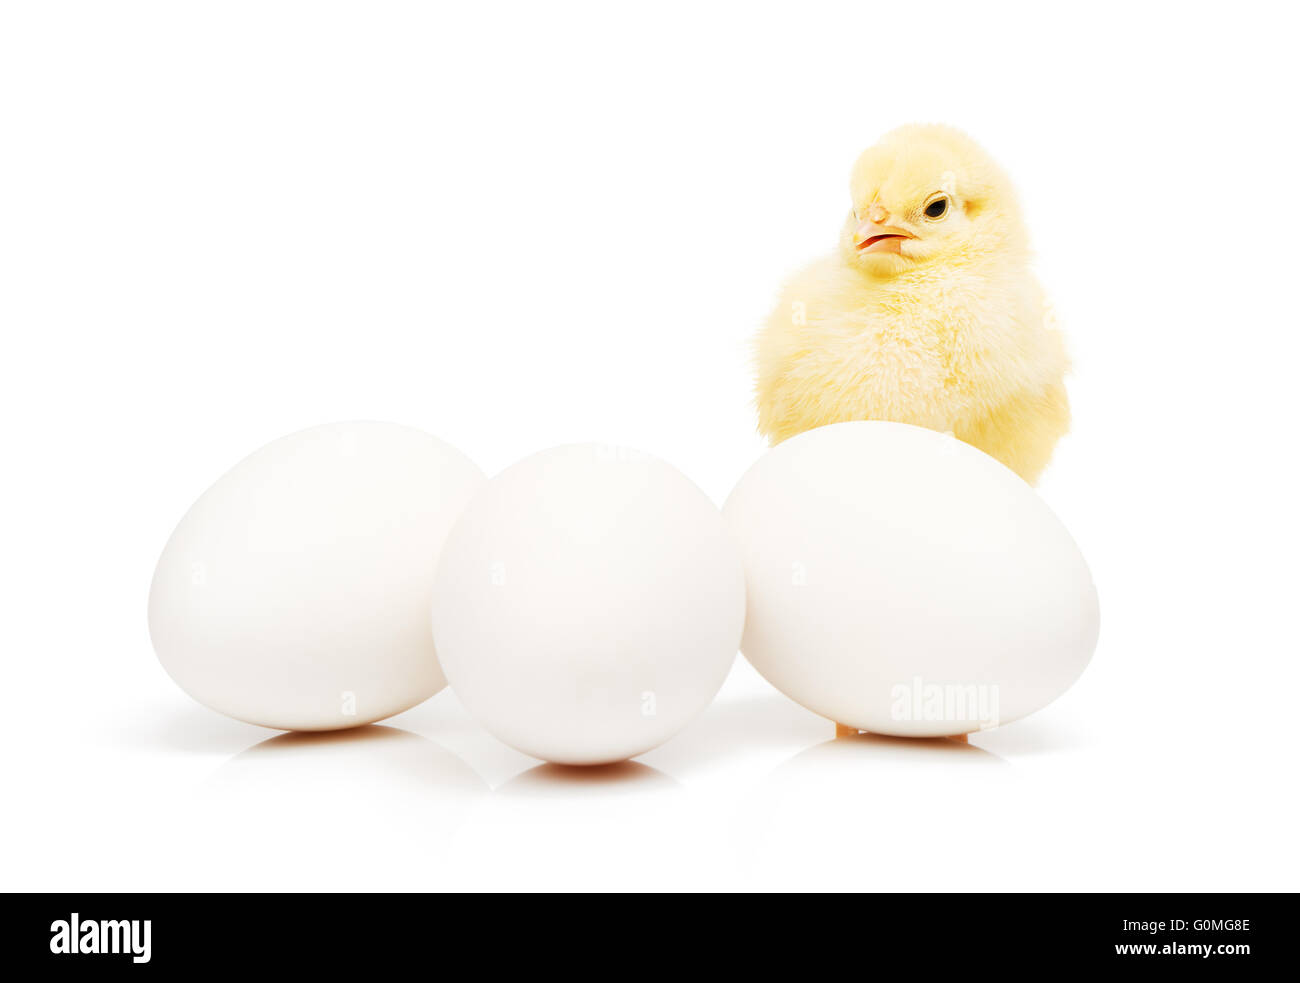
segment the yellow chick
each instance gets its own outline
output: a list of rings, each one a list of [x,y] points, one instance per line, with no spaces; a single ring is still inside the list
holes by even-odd
[[[775,444],[804,431],[835,422],[870,419],[903,422],[952,434],[998,459],[1031,483],[1039,476],[1070,419],[1063,378],[1068,366],[1062,335],[1053,326],[1040,285],[1031,270],[1028,242],[1013,188],[1003,171],[966,134],[942,125],[908,125],[893,131],[859,157],[851,174],[852,210],[841,233],[838,251],[803,270],[786,285],[780,303],[756,338],[759,430]]]

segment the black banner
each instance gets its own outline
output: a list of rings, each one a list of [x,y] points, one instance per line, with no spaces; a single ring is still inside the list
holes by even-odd
[[[401,968],[415,961],[432,973],[479,958],[487,974],[516,969],[562,973],[565,966],[617,973],[664,969],[678,975],[703,958],[715,968],[733,958],[738,969],[795,960],[813,974],[852,972],[867,977],[881,966],[914,966],[918,972],[967,970],[979,977],[1020,969],[1127,968],[1236,974],[1292,962],[1294,949],[1283,928],[1294,905],[1291,895],[849,895],[816,898],[700,899],[501,898],[419,895],[177,895],[9,895],[3,950],[8,961],[43,971],[133,975],[191,970],[244,972]]]

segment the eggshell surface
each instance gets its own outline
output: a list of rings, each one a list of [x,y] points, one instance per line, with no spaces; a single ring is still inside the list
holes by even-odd
[[[555,763],[588,765],[617,761],[642,753],[669,739],[711,702],[734,660],[744,620],[743,574],[737,553],[715,505],[681,473],[656,458],[623,448],[586,444],[553,448],[523,460],[487,482],[468,505],[447,538],[434,586],[433,632],[451,687],[468,711],[497,738],[523,752]]]
[[[196,700],[228,716],[268,727],[295,730],[329,730],[373,722],[415,705],[445,686],[428,623],[437,558],[448,529],[484,475],[458,450],[421,431],[388,423],[348,422],[315,427],[273,441],[240,462],[203,494],[180,521],[157,564],[149,600],[149,628],[156,653],[169,674]]]
[[[1064,692],[1085,669],[1100,632],[1098,599],[1087,564],[1067,530],[1033,489],[999,462],[949,435],[896,423],[850,421],[808,431],[771,449],[741,478],[722,510],[745,564],[748,601],[742,653],[774,686],[804,706],[839,723],[880,734],[925,737],[955,735],[1006,723],[1038,710]]]

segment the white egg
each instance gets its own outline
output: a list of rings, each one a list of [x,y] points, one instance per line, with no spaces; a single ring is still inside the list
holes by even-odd
[[[1098,600],[1087,565],[1067,530],[1032,489],[999,462],[953,437],[908,425],[853,421],[804,432],[768,452],[742,477],[724,507],[724,515],[739,544],[746,571],[748,614],[741,651],[776,688],[815,712],[850,727],[897,736],[951,736],[1012,721],[1044,706],[1068,688],[1084,669],[1095,647],[1099,626]]]
[[[437,571],[433,610],[433,632],[450,685],[467,710],[499,739],[525,753],[557,763],[596,765],[641,754],[668,739],[709,704],[726,676],[737,651],[744,620],[744,571],[717,509],[695,485],[666,463],[638,452],[595,444],[556,447],[525,459],[487,482],[470,502],[448,536]]]
[[[157,565],[149,602],[150,633],[160,661],[176,682],[200,703],[229,716],[268,727],[296,730],[329,730],[373,722],[420,703],[444,686],[428,623],[437,555],[451,523],[485,477],[465,456],[430,435],[394,424],[354,422],[318,426],[272,442],[240,462],[198,499],[176,528]]]

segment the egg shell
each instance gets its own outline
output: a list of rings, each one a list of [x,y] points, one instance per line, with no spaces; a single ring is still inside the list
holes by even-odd
[[[172,678],[196,700],[228,716],[267,727],[296,730],[327,730],[370,723],[422,702],[445,685],[428,624],[436,562],[447,530],[484,475],[456,449],[421,431],[388,423],[348,422],[315,427],[275,440],[238,463],[197,500],[175,529],[157,565],[149,600],[149,629],[158,658]]]
[[[917,737],[955,735],[1012,721],[1038,710],[1064,692],[1082,672],[1094,651],[1099,631],[1098,599],[1087,564],[1067,530],[1033,489],[1001,463],[951,436],[903,424],[867,421],[835,424],[805,432],[771,449],[741,478],[724,507],[724,516],[738,543],[746,570],[748,605],[742,652],[766,679],[800,704],[839,723],[880,734]]]
[[[649,750],[674,735],[709,704],[725,678],[737,652],[744,619],[744,580],[739,558],[715,505],[680,472],[654,457],[623,448],[582,444],[553,448],[523,460],[487,482],[468,505],[448,537],[438,569],[433,610],[434,634],[451,687],[469,712],[500,740],[527,754],[557,763],[588,765],[618,761]]]

